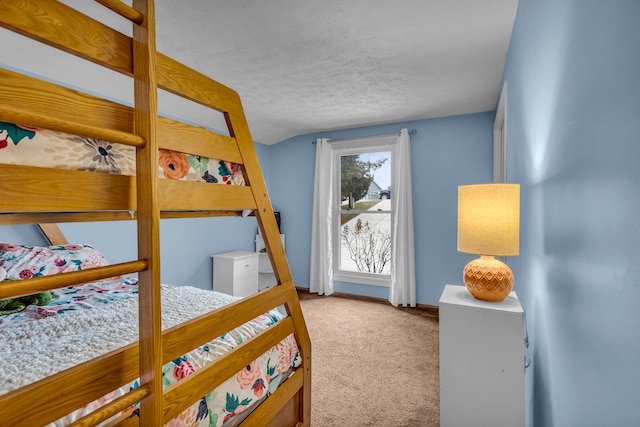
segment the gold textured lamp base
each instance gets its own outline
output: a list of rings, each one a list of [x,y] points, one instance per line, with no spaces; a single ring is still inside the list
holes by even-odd
[[[507,265],[491,256],[484,255],[470,262],[464,267],[463,280],[469,292],[476,298],[480,300],[492,302],[499,302],[504,300],[509,294],[513,288],[514,278],[512,271]]]

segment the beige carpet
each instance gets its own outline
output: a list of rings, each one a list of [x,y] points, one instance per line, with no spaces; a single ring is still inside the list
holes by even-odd
[[[311,427],[357,426],[406,427],[439,425],[439,368],[438,321],[421,310],[411,309],[397,309],[387,304],[334,297],[322,297],[301,293],[300,298],[312,342],[312,408]]]

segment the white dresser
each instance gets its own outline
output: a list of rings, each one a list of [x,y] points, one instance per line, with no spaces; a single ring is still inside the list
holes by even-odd
[[[439,302],[440,366],[440,421],[442,427],[461,427],[465,426],[482,427],[516,427],[525,425],[525,380],[524,312],[514,291],[503,302],[493,303],[477,300],[462,286],[446,285]]]
[[[236,296],[245,297],[258,292],[258,254],[254,252],[240,251],[229,252],[212,255],[213,263],[213,289],[216,291]]]

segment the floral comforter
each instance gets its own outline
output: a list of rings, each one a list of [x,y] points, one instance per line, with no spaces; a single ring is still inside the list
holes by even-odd
[[[25,311],[0,317],[0,339],[4,343],[0,350],[0,395],[137,340],[137,313],[137,285],[134,279],[116,278],[53,291],[53,299],[46,307],[29,306]],[[204,396],[166,425],[171,426],[231,426],[239,423],[252,407],[275,390],[300,363],[297,345],[292,335],[262,355],[216,389]],[[168,387],[285,317],[275,309],[166,364],[163,368],[163,386]],[[162,285],[163,330],[238,299],[224,294],[190,287]],[[67,425],[139,385],[134,381],[55,422],[52,426]]]
[[[38,128],[4,122],[0,122],[0,163],[24,165],[128,175],[135,175],[135,148],[130,146]],[[244,179],[239,164],[167,150],[160,150],[158,168],[160,178],[237,185],[244,185]]]

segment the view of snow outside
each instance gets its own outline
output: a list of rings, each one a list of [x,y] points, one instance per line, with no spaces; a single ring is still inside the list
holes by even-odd
[[[381,200],[374,197],[375,204],[367,208],[371,213],[360,213],[343,224],[341,228],[340,269],[345,271],[371,273],[386,275],[390,275],[390,260],[391,254],[390,250],[391,224],[389,211],[391,207],[391,200]],[[388,158],[380,167],[370,173],[374,176],[373,182],[383,190],[389,189],[391,184],[391,152],[380,152],[362,153],[359,157],[359,161],[373,163],[384,158]],[[350,233],[345,235],[345,226],[347,226]],[[385,214],[379,211],[388,211]]]

